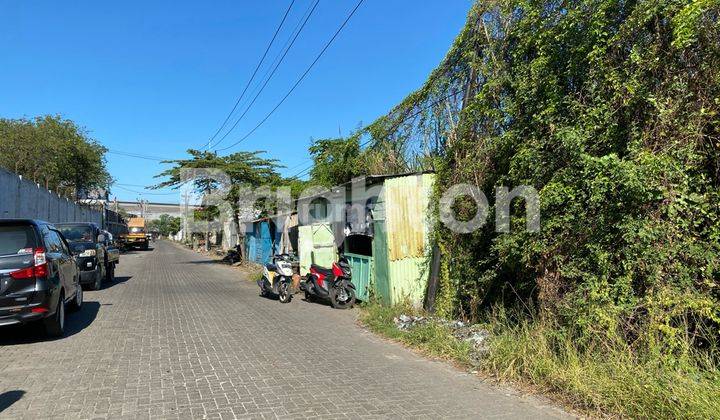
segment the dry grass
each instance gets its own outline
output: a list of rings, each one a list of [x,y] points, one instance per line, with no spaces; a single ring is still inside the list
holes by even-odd
[[[484,373],[506,381],[526,385],[590,415],[639,418],[688,418],[707,419],[720,417],[720,372],[709,358],[697,355],[681,369],[649,358],[638,357],[626,347],[605,345],[602,351],[582,351],[557,327],[537,321],[510,322],[504,317],[493,317],[484,326],[492,332],[489,351],[475,367]],[[433,356],[447,358],[465,365],[469,364],[470,346],[454,338],[445,327],[431,323],[406,331],[397,330],[392,319],[401,313],[410,313],[406,307],[386,308],[375,305],[370,305],[364,308],[361,320],[372,331],[404,343]]]

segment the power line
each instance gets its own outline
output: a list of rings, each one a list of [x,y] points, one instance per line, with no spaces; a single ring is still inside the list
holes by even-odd
[[[275,31],[261,58],[244,88],[240,96],[239,96],[232,109],[225,119],[222,124],[209,140],[207,144],[208,148],[217,135],[219,134],[226,125],[230,118],[237,108],[248,89],[255,77],[258,71],[263,63],[277,36],[284,24],[296,0],[292,0],[285,13],[281,21]]]
[[[159,161],[170,160],[165,158],[153,156],[139,154],[135,153],[119,151],[115,150],[108,150],[107,153],[123,156],[136,158],[155,161]]]
[[[300,84],[305,78],[331,45],[364,1],[365,0],[360,0],[353,9],[339,28],[310,65],[287,93],[273,109],[248,133],[238,141],[229,146],[222,149],[218,149],[217,151],[223,151],[232,148],[249,137],[261,126],[267,121],[270,117],[285,101]]]
[[[169,193],[156,193],[144,192],[138,191],[123,187],[118,184],[114,184],[114,186],[120,189],[125,191],[143,195],[151,195],[162,196],[175,195],[179,194],[177,192]]]
[[[316,0],[310,12],[303,21],[298,32],[293,36],[290,44],[284,51],[279,61],[274,67],[272,71],[250,103],[248,105],[244,111],[227,132],[222,137],[217,143],[216,147],[223,142],[225,138],[231,134],[231,133],[250,110],[260,95],[264,90],[272,78],[292,47],[309,20],[320,1]]]
[[[462,90],[452,93],[432,103],[412,114],[398,121],[390,131],[395,130],[402,123],[417,116],[424,111],[437,105],[441,102],[462,93]],[[133,153],[114,150],[108,150],[108,153],[124,156],[148,160],[159,161],[169,161],[175,159],[144,155]],[[303,170],[292,177],[297,177],[312,168],[312,164],[310,167]],[[371,140],[364,143],[360,146],[362,148],[369,144]],[[293,166],[293,168],[300,166],[301,164]],[[221,151],[226,150],[227,148],[218,150]]]
[[[261,80],[265,80],[276,65],[280,59],[283,53],[286,49],[292,40],[295,33],[297,33],[303,22],[311,11],[313,7],[314,3],[310,1],[306,10],[298,21],[294,29],[290,32],[290,36],[286,39],[285,43],[276,56],[271,65],[267,68],[262,77]],[[257,83],[251,92],[251,95],[254,95],[260,87],[260,83]]]
[[[418,116],[423,112],[436,106],[442,102],[455,96],[463,92],[460,90],[447,95],[420,109],[414,113],[397,121],[394,125],[389,131],[394,131],[403,123]],[[312,169],[314,164],[311,164],[310,166],[302,170],[296,174],[291,176],[290,178],[296,178],[304,175]],[[359,146],[361,149],[365,147],[371,143],[373,139],[371,138]],[[362,129],[367,129],[367,126]]]
[[[147,186],[143,185],[133,184],[119,183],[115,183],[112,185],[116,185],[128,187],[136,187],[145,189],[149,189]]]

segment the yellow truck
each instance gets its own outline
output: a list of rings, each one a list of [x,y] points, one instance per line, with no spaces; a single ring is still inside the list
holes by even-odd
[[[137,217],[133,218],[130,218],[128,222],[128,233],[123,236],[123,241],[126,248],[139,248],[145,250],[149,249],[149,240],[147,236],[146,222],[144,218]]]

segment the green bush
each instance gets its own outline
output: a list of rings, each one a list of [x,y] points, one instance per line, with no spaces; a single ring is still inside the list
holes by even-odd
[[[502,377],[527,382],[564,394],[576,405],[630,417],[718,417],[720,399],[718,369],[720,338],[720,0],[585,0],[570,2],[515,0],[476,1],[465,26],[445,58],[425,84],[366,130],[372,141],[367,155],[390,149],[408,155],[402,161],[437,170],[436,198],[458,182],[476,185],[491,198],[497,187],[533,186],[540,194],[540,232],[525,231],[525,203],[517,199],[511,204],[511,233],[497,233],[492,221],[472,234],[457,234],[437,223],[432,236],[442,255],[436,310],[441,316],[484,321],[496,308],[520,308],[536,316],[489,317],[495,338],[484,368]],[[455,355],[453,344],[443,344],[448,332],[431,326],[412,332],[397,332],[389,321],[394,309],[371,309],[367,324],[374,329],[438,355]],[[460,218],[471,219],[475,208],[460,202],[454,209]]]
[[[720,3],[716,0],[690,1],[581,1],[568,3],[502,0],[476,3],[463,30],[444,61],[432,74],[426,85],[373,126],[372,135],[382,138],[409,138],[435,130],[444,146],[436,152],[437,196],[454,183],[466,182],[477,185],[491,197],[496,187],[534,186],[541,196],[541,231],[533,234],[524,230],[524,202],[513,202],[510,234],[496,233],[492,222],[474,234],[456,234],[439,225],[434,235],[445,257],[437,305],[441,314],[478,319],[492,306],[534,300],[544,315],[571,329],[581,345],[591,345],[592,340],[621,338],[633,347],[674,360],[687,359],[690,349],[717,345],[720,322],[720,23]],[[465,92],[456,122],[445,117],[437,97],[461,86]],[[430,108],[418,121],[396,125],[392,123],[429,104]],[[460,207],[460,217],[470,217],[473,209]]]

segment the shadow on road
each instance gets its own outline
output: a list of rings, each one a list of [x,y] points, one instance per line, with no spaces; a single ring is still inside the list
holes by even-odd
[[[13,390],[0,394],[0,413],[7,409],[22,398],[26,392],[21,390]]]
[[[148,250],[132,248],[134,249],[127,249],[123,251],[121,251],[121,255],[134,255],[153,251],[156,248],[152,246],[147,249]]]
[[[36,343],[63,339],[75,335],[91,325],[96,318],[101,306],[99,302],[84,302],[81,310],[75,313],[67,314],[64,337],[58,338],[50,338],[45,335],[44,329],[42,323],[38,322],[26,325],[19,325],[8,327],[3,327],[0,333],[0,346],[6,346]]]
[[[125,283],[130,280],[133,276],[116,276],[113,282],[104,281],[101,290],[105,290],[119,285]]]
[[[328,300],[316,297],[313,297],[309,299],[303,296],[301,300],[307,303],[320,305],[332,308],[332,303]]]

